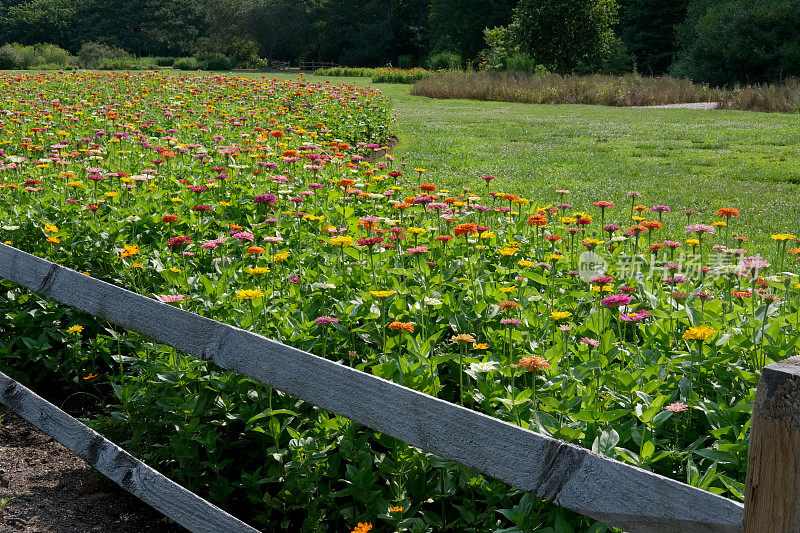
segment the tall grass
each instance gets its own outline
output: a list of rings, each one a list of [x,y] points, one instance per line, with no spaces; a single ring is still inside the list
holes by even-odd
[[[791,78],[779,84],[759,85],[753,86],[737,87],[726,93],[719,103],[719,109],[730,109],[751,110],[769,112],[800,113],[800,78]]]
[[[563,76],[551,73],[540,75],[517,72],[490,72],[483,71],[474,73],[441,75],[424,79],[414,85],[411,94],[436,98],[453,98],[532,103],[543,103],[591,104],[615,106],[643,106],[690,102],[717,101],[722,92],[704,85],[695,84],[688,80],[660,77],[590,75],[584,76],[573,75]]]
[[[482,72],[472,73],[452,73],[428,77],[416,83],[410,92],[414,95],[445,99],[449,98],[548,104],[588,104],[614,106],[645,106],[701,102],[717,102],[719,108],[775,112],[800,112],[800,80],[791,79],[777,85],[768,85],[736,87],[732,89],[714,88],[685,79],[665,77],[589,75],[530,74],[519,72]]]

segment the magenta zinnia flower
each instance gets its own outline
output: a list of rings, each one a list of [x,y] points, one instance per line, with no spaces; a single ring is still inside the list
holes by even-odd
[[[315,319],[315,323],[318,325],[323,325],[333,323],[337,323],[340,321],[338,318],[334,318],[329,316],[322,316]]]
[[[505,318],[507,319],[503,319],[499,322],[503,325],[516,325],[521,324],[521,320],[517,319],[509,318]]]
[[[360,238],[356,241],[359,246],[363,246],[371,248],[373,246],[382,242],[383,242],[383,237],[374,237],[364,238]]]
[[[621,314],[620,317],[621,320],[627,322],[638,322],[650,317],[648,310],[640,310],[640,311],[627,314]]]
[[[608,307],[617,307],[627,305],[629,304],[632,298],[626,294],[615,294],[607,297],[602,300],[601,304]]]
[[[263,194],[255,196],[254,203],[258,204],[262,204],[273,205],[277,202],[277,198],[275,194],[271,193],[266,193],[268,194]]]

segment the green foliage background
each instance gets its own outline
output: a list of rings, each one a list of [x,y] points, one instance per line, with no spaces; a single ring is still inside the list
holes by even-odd
[[[0,43],[35,45],[49,42],[75,54],[87,43],[97,43],[127,52],[131,58],[109,57],[116,60],[99,66],[77,61],[77,66],[97,68],[147,68],[130,63],[134,57],[194,57],[197,62],[183,60],[182,67],[221,70],[232,67],[264,68],[273,60],[332,62],[351,67],[428,67],[447,53],[463,68],[530,69],[540,64],[561,74],[594,72],[616,74],[674,75],[716,85],[773,82],[800,74],[800,0],[422,0],[132,0],[124,2],[99,0],[71,3],[60,0],[0,0]],[[19,59],[20,52],[0,52],[0,68],[37,68],[52,62]],[[500,49],[489,30],[505,32],[507,38]],[[62,67],[76,66],[75,61],[52,63]]]

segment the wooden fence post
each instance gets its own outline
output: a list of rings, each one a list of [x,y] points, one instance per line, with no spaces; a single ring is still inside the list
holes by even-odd
[[[753,410],[752,418],[743,525],[743,533],[796,533],[800,531],[800,357],[794,357],[765,367],[758,385]]]

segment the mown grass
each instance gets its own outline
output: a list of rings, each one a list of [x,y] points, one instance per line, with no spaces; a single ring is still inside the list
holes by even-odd
[[[635,75],[616,76],[598,75],[573,75],[563,76],[551,73],[544,75],[529,74],[521,72],[490,72],[483,71],[474,73],[450,73],[426,78],[417,82],[411,92],[415,95],[446,99],[450,98],[547,104],[589,104],[613,106],[643,106],[710,101],[718,102],[722,108],[772,112],[800,113],[800,81],[793,79],[777,84],[736,87],[730,89],[714,88],[685,79],[665,77],[646,77]]]

